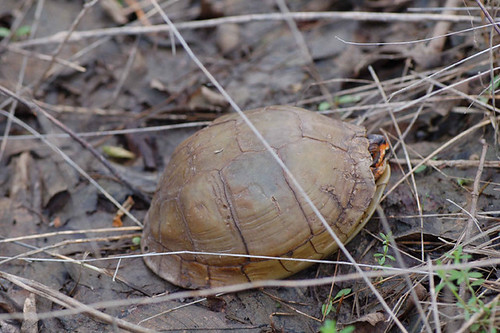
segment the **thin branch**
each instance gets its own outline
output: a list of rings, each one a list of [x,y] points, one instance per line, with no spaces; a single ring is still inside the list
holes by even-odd
[[[115,169],[103,155],[98,152],[95,148],[86,141],[79,137],[76,133],[46,111],[35,104],[21,97],[4,87],[0,85],[0,93],[1,93],[14,99],[28,107],[35,116],[39,113],[43,114],[46,117],[59,128],[70,135],[70,136],[84,148],[91,152],[92,155],[102,164],[123,184],[142,200],[146,202],[150,201],[148,197],[138,190]],[[121,206],[120,209],[124,209]]]
[[[289,17],[297,21],[306,21],[323,19],[336,21],[341,20],[369,21],[386,22],[412,22],[447,21],[458,23],[461,22],[481,22],[480,17],[472,17],[468,15],[417,14],[401,13],[352,12],[293,12],[289,14],[276,13],[258,14],[253,14],[212,19],[175,23],[178,30],[191,29],[202,29],[209,28],[224,24],[231,23],[241,24],[245,23],[263,21],[278,21],[285,20]],[[90,38],[109,36],[132,35],[138,35],[161,32],[169,32],[170,28],[167,23],[159,25],[131,27],[122,27],[73,32],[67,40],[69,42],[79,41]],[[58,43],[68,35],[68,31],[62,31],[51,36],[37,39],[35,40],[12,43],[14,46],[23,48],[30,46]]]

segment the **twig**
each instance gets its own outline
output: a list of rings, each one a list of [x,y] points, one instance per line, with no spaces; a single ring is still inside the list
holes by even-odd
[[[32,39],[35,35],[38,28],[43,6],[45,1],[38,1],[35,11],[34,17],[34,21],[31,27],[28,39]],[[22,60],[21,67],[18,77],[18,81],[16,87],[16,93],[19,94],[22,89],[25,73],[26,68],[28,63],[28,56],[24,55]],[[12,119],[8,118],[6,124],[2,142],[0,145],[0,162],[1,162],[6,148],[10,131],[12,124]],[[13,101],[10,107],[9,113],[13,116],[17,107],[17,101]],[[6,37],[2,42],[6,42]]]
[[[0,109],[0,113],[6,117],[10,117],[16,123],[34,135],[41,140],[50,148],[60,155],[65,161],[86,179],[94,186],[111,202],[117,207],[124,211],[131,220],[138,225],[142,227],[142,223],[139,221],[129,212],[115,199],[97,182],[77,164],[66,154],[62,150],[42,136],[35,130],[19,119]]]
[[[155,304],[173,300],[214,295],[221,293],[232,293],[251,289],[269,287],[307,287],[331,284],[333,279],[335,283],[348,282],[363,278],[358,272],[335,277],[328,277],[316,279],[292,280],[265,280],[239,284],[224,287],[220,287],[201,290],[192,290],[177,292],[166,295],[153,298],[142,297],[135,299],[118,299],[99,302],[87,305],[88,307],[101,308],[114,308],[122,306],[129,306],[132,304]],[[404,272],[409,273],[413,273],[428,276],[430,271],[420,268],[410,268],[405,270],[389,267],[379,267],[385,270],[368,271],[363,274],[371,278],[387,276],[393,278],[399,276]],[[473,267],[492,267],[500,264],[500,258],[495,259],[488,259],[471,262],[467,264],[451,264],[444,267],[435,265],[431,267],[432,273],[438,269],[446,271]],[[40,313],[38,318],[48,318],[79,313],[86,312],[86,309],[79,308],[79,309],[52,311],[49,313]],[[23,318],[23,314],[10,313],[4,314],[0,314],[0,320],[10,318]],[[0,272],[0,277],[6,273]]]
[[[82,9],[77,16],[68,30],[66,35],[52,55],[52,59],[51,60],[43,72],[38,81],[34,86],[33,93],[35,95],[41,83],[47,78],[47,74],[50,70],[54,64],[56,58],[59,54],[71,35],[75,30],[77,26],[85,15],[89,9],[97,3],[97,0],[93,0],[84,4]]]
[[[133,185],[120,175],[110,163],[105,159],[103,155],[98,152],[95,148],[86,141],[82,139],[74,132],[57,119],[43,109],[37,105],[17,95],[4,87],[0,85],[0,92],[20,102],[28,107],[35,116],[39,113],[43,114],[46,117],[53,123],[62,130],[67,133],[84,148],[90,151],[97,159],[100,162],[123,184],[127,187],[136,195],[142,200],[148,203],[150,202],[149,198],[140,191],[136,189]]]
[[[490,23],[494,25],[493,26],[497,33],[500,35],[500,29],[495,21],[491,16],[488,11],[484,6],[480,0],[475,0],[477,4],[480,8],[483,13]]]
[[[481,179],[482,172],[483,172],[486,153],[488,149],[488,145],[483,138],[481,140],[482,146],[482,151],[478,167],[473,186],[473,191],[471,194],[471,203],[469,211],[471,217],[468,219],[468,223],[465,236],[465,241],[469,240],[477,210],[477,203],[479,196],[479,187]]]
[[[478,167],[481,161],[478,160],[427,160],[424,164],[428,166],[437,167],[443,167],[454,168],[456,167],[461,168]],[[484,161],[483,167],[490,168],[500,168],[500,161]],[[388,161],[391,163],[402,164],[406,162],[406,159],[393,158]],[[410,159],[411,165],[416,165],[422,162],[422,159]]]
[[[320,74],[315,65],[314,60],[308,48],[303,35],[299,30],[295,21],[291,17],[287,17],[285,20],[291,31],[303,57],[304,57],[309,66],[311,74],[319,87],[322,94],[329,103],[330,105],[334,105],[332,96],[329,91],[322,82],[324,82]],[[284,14],[291,14],[286,4],[285,0],[275,0],[280,10]]]
[[[486,304],[482,306],[478,312],[477,312],[456,331],[456,333],[461,333],[468,332],[469,327],[473,325],[481,316],[485,314],[485,309],[486,309],[491,306],[494,308],[497,306],[500,301],[500,294],[497,294],[497,295],[493,300]],[[493,318],[493,323],[495,319],[496,318]]]
[[[491,122],[491,120],[485,120],[473,126],[459,134],[442,145],[430,154],[415,166],[404,176],[395,183],[387,192],[382,198],[383,201],[387,196],[390,193],[396,188],[404,181],[408,178],[411,173],[415,172],[416,169],[423,165],[434,157],[442,151],[450,146],[457,141],[473,132],[478,129],[485,126]],[[496,117],[496,119],[500,119],[500,117]]]
[[[480,23],[482,19],[464,15],[421,14],[384,13],[368,12],[353,12],[293,12],[289,14],[276,13],[260,14],[254,14],[195,21],[176,23],[176,27],[180,30],[187,29],[197,29],[214,27],[222,24],[233,23],[241,24],[251,22],[285,20],[288,16],[297,21],[306,21],[323,19],[336,21],[341,20],[373,21],[384,22],[425,22],[434,21],[467,22],[475,22]],[[73,32],[67,40],[69,42],[73,42],[96,37],[128,35],[138,35],[159,32],[166,32],[170,31],[168,24],[161,24],[161,25],[130,27],[122,27]],[[24,48],[30,46],[58,43],[66,38],[68,31],[62,31],[51,36],[28,41],[19,42],[11,44],[17,47]]]
[[[15,47],[8,45],[7,48],[10,52],[17,53],[26,56],[37,58],[43,61],[52,61],[53,57],[45,54],[27,50]],[[78,72],[85,72],[86,68],[76,63],[66,60],[62,58],[56,57],[54,59],[57,64],[70,68]]]
[[[113,104],[116,100],[117,99],[125,81],[129,74],[135,59],[140,40],[140,36],[138,36],[135,40],[134,44],[131,49],[125,67],[113,93],[110,102],[107,104],[109,105]]]
[[[106,314],[74,299],[41,283],[4,272],[0,271],[0,277],[20,287],[37,295],[45,298],[68,309],[77,309],[80,313],[85,313],[98,320],[103,321],[111,325],[116,325],[121,328],[126,329],[132,332],[147,333],[154,331]]]

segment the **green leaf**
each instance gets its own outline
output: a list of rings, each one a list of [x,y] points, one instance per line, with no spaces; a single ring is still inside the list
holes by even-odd
[[[331,109],[331,107],[330,103],[326,102],[321,102],[318,106],[318,111],[323,111]]]
[[[112,158],[131,159],[135,158],[135,154],[121,147],[115,146],[103,146],[102,149],[105,154]]]
[[[355,326],[353,325],[349,325],[342,329],[339,333],[351,333],[355,331]]]
[[[351,293],[352,290],[349,288],[345,288],[341,290],[335,295],[334,300],[339,299],[344,296],[346,296]]]
[[[336,333],[336,322],[337,321],[328,319],[328,320],[325,321],[322,327],[320,327],[320,332],[323,333]]]
[[[4,27],[0,27],[0,37],[4,38],[8,36],[9,36],[10,32],[10,29]]]
[[[18,28],[15,33],[16,37],[24,37],[29,35],[31,31],[31,27],[26,25]]]
[[[137,236],[138,237],[133,237],[132,239],[132,243],[135,245],[140,245],[141,239],[141,237]]]
[[[343,95],[345,96],[340,96],[335,98],[335,100],[336,104],[340,105],[345,104],[349,104],[353,103],[358,102],[362,99],[361,98],[359,95]]]
[[[476,332],[480,329],[481,325],[479,323],[475,323],[476,324],[472,324],[470,327],[470,331],[472,332]]]
[[[425,165],[421,165],[415,169],[414,173],[417,174],[422,172],[426,170],[427,168],[427,166]]]
[[[437,295],[443,288],[444,288],[445,284],[446,283],[442,282],[438,284],[435,288],[435,291]]]
[[[470,278],[482,278],[482,273],[473,271],[471,272],[469,272],[468,275]]]
[[[323,304],[322,306],[321,313],[325,315],[325,316],[329,314],[331,312],[333,304],[331,300],[330,300],[328,304]]]

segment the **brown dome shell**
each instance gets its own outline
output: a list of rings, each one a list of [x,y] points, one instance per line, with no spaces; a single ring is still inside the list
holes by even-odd
[[[175,151],[161,179],[147,215],[141,244],[144,252],[192,251],[282,257],[321,259],[336,251],[338,247],[315,214],[301,196],[280,167],[250,129],[236,113],[221,117],[180,144]],[[290,106],[273,106],[244,112],[287,166],[338,236],[344,242],[348,241],[362,228],[373,212],[387,181],[389,170],[376,183],[370,168],[372,161],[364,128],[331,119],[317,113]],[[145,262],[156,274],[177,285],[187,288],[199,288],[231,284],[263,279],[277,279],[290,276],[311,264],[305,262],[248,258],[244,257],[190,254],[177,254],[158,256],[145,256]]]

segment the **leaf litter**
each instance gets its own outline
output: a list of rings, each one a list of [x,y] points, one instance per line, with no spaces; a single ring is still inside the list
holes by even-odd
[[[489,27],[483,28],[476,2],[468,2],[468,19],[461,22],[344,20],[338,21],[321,18],[295,21],[314,63],[306,59],[286,21],[251,21],[227,27],[221,26],[182,30],[182,35],[211,72],[243,109],[275,104],[298,105],[366,126],[370,132],[386,132],[394,147],[390,188],[397,184],[381,204],[384,214],[375,218],[347,249],[366,270],[381,275],[371,279],[406,329],[429,330],[437,327],[460,330],[475,324],[486,326],[479,318],[468,326],[460,318],[419,314],[404,278],[377,266],[374,254],[382,254],[382,241],[378,235],[386,218],[392,232],[391,255],[400,250],[403,261],[392,264],[425,272],[407,274],[418,290],[417,300],[424,313],[437,313],[436,300],[428,277],[426,259],[447,261],[445,254],[464,242],[473,257],[463,262],[490,279],[476,290],[487,305],[494,299],[497,275],[494,264],[477,269],[479,260],[498,258],[499,194],[498,112],[496,108],[496,51],[478,53],[495,47],[500,36]],[[118,326],[132,331],[151,330],[223,330],[314,332],[321,326],[322,305],[327,303],[330,285],[265,288],[279,297],[279,301],[258,289],[228,293],[200,302],[195,293],[179,298],[174,295],[182,290],[158,278],[144,266],[135,241],[140,228],[109,231],[118,208],[41,141],[21,136],[29,134],[15,122],[2,142],[0,181],[0,213],[1,297],[0,329],[33,328],[33,312],[39,314],[38,331],[110,330],[113,316]],[[39,105],[76,133],[97,132],[211,120],[230,110],[176,41],[175,53],[168,33],[90,37],[76,42],[60,40],[31,46],[28,42],[70,30],[79,13],[84,13],[74,32],[117,27],[107,7],[90,2],[84,12],[80,3],[52,1],[39,4],[5,1],[0,18],[1,27],[18,30],[1,36],[0,85]],[[2,108],[40,132],[62,150],[121,204],[131,195],[135,202],[129,213],[142,221],[157,179],[175,147],[200,126],[141,134],[85,136],[89,145],[101,151],[105,146],[122,147],[141,157],[129,160],[108,160],[111,167],[131,183],[127,187],[89,151],[72,139],[55,136],[62,131],[41,114],[33,115],[24,104],[7,104],[7,97],[2,97]],[[328,318],[363,329],[398,330],[361,280],[338,281],[333,287],[335,291],[350,288],[353,292],[334,303]],[[167,13],[174,22],[191,22],[276,11],[276,1],[211,1],[167,3]],[[372,11],[374,2],[338,4],[334,1],[288,1],[290,12],[325,11],[355,14]],[[147,16],[153,7],[145,2],[140,10],[133,7],[119,8],[124,27],[144,27],[165,23],[158,15]],[[332,276],[341,277],[354,272],[341,253],[338,265],[320,264],[297,274],[290,281]],[[417,4],[410,0],[383,6],[385,13],[412,14]],[[449,142],[443,150],[410,177],[398,184],[406,172]],[[443,297],[439,309],[446,313],[458,312],[456,299]],[[388,99],[383,100],[368,67],[372,66]],[[397,44],[436,36],[440,43]],[[458,17],[465,12],[444,7],[441,14]],[[40,55],[50,55],[62,44],[55,61],[49,62]],[[387,109],[391,109],[404,138],[400,138]],[[484,124],[460,139],[454,139],[483,120]],[[82,305],[108,302],[93,312]],[[477,29],[444,37],[440,35],[473,27]],[[128,217],[121,216],[124,226],[136,226]],[[4,113],[0,127],[5,134],[8,121]],[[9,274],[23,278],[24,286],[11,280]],[[174,298],[154,304],[147,300],[160,300],[163,294]],[[499,316],[490,316],[490,325],[498,326]],[[472,206],[477,223],[470,228]],[[37,283],[46,286],[50,296],[42,293]],[[481,138],[489,145],[483,156]],[[405,144],[410,166],[400,146]],[[73,313],[58,314],[62,309],[74,309]],[[471,232],[464,241],[462,236],[467,228]],[[30,37],[26,27],[37,33]],[[26,319],[20,315],[25,304]]]

